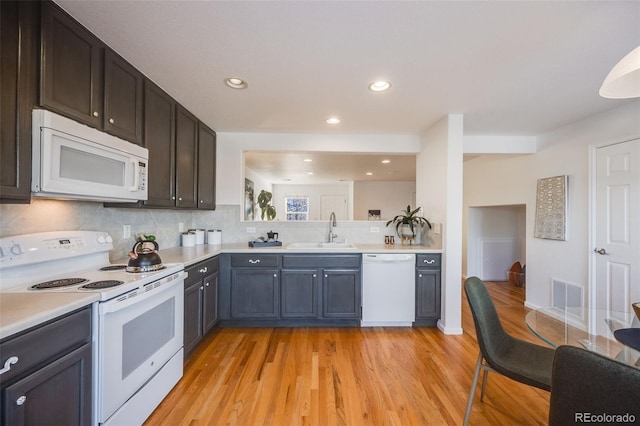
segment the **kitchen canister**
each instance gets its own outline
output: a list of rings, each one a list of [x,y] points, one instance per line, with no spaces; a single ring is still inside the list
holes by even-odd
[[[204,244],[205,242],[205,230],[203,229],[189,229],[189,233],[190,232],[195,234],[195,244],[197,245]]]
[[[217,245],[221,244],[221,230],[217,229],[212,229],[207,231],[207,244],[213,245]]]
[[[183,247],[191,247],[195,246],[196,240],[196,234],[191,232],[183,232],[181,235],[181,243]]]

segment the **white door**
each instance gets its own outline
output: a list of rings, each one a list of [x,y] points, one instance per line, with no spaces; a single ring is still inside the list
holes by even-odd
[[[596,244],[594,251],[596,269],[595,284],[595,307],[609,311],[631,311],[631,303],[640,301],[640,139],[608,146],[597,149],[596,166]],[[596,321],[596,329],[600,332],[602,322],[599,317]],[[631,318],[618,318],[627,321]]]
[[[334,212],[337,220],[347,220],[347,204],[346,197],[342,195],[320,195],[321,211],[321,220],[329,220],[330,214]]]

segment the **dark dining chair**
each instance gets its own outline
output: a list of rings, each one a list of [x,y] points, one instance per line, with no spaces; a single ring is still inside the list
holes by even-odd
[[[480,350],[476,365],[463,424],[467,426],[480,372],[483,371],[481,401],[483,400],[487,379],[488,371],[499,373],[511,379],[543,390],[550,391],[554,349],[538,345],[515,338],[508,334],[503,328],[492,300],[482,280],[476,277],[471,277],[465,281],[464,288],[474,321],[477,339]]]
[[[557,348],[554,360],[552,374],[549,420],[549,426],[560,426],[585,423],[612,424],[634,423],[640,420],[640,369],[620,362],[588,350],[570,346],[561,346]],[[610,416],[600,418],[595,416]]]

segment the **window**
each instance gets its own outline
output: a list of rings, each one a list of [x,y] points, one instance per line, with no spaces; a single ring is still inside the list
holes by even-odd
[[[307,195],[285,195],[285,205],[286,221],[308,221],[309,217],[309,199]]]

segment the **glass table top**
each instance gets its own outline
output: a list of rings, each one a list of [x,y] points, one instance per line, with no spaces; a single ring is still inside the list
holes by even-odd
[[[626,363],[640,367],[640,352],[619,342],[614,336],[615,330],[630,328],[640,328],[640,322],[633,312],[620,312],[607,310],[576,308],[543,308],[530,311],[526,316],[525,321],[529,329],[538,337],[548,345],[555,348],[561,345],[571,345],[585,348]]]

